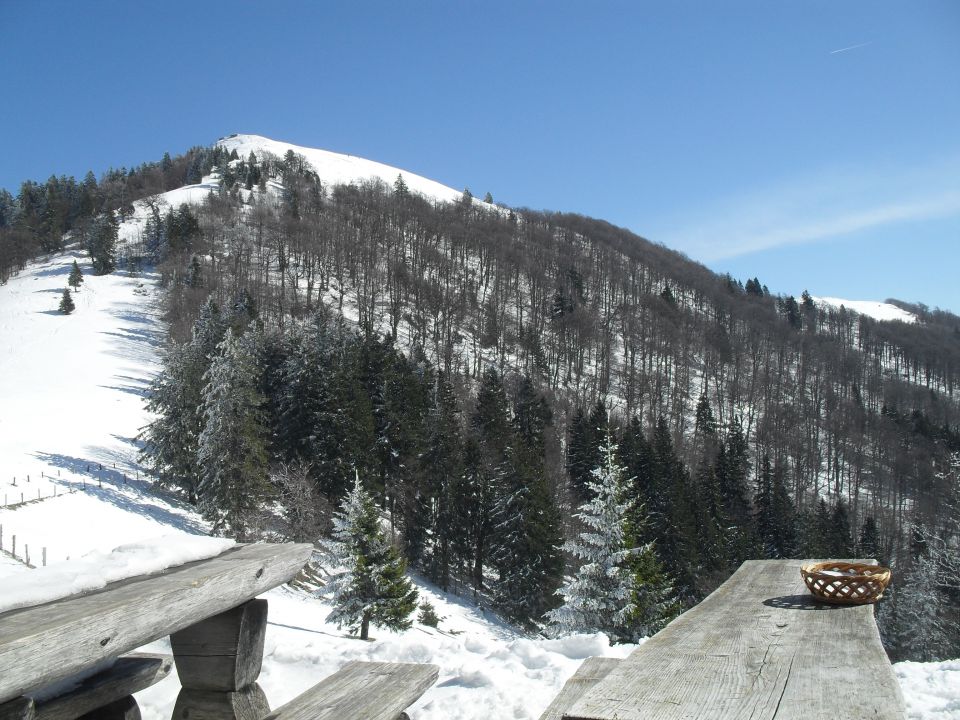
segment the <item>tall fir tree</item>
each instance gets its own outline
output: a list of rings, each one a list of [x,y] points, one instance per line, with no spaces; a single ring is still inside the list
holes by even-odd
[[[436,380],[427,425],[426,449],[420,459],[421,471],[430,501],[429,519],[432,538],[428,568],[429,575],[444,591],[448,591],[455,557],[460,546],[457,539],[467,535],[466,507],[462,507],[464,490],[463,485],[463,451],[458,404],[444,372],[440,370]]]
[[[607,432],[608,414],[605,402],[601,399],[594,406],[588,416],[581,408],[577,410],[570,426],[567,454],[567,468],[574,500],[578,504],[588,499],[592,480],[592,471],[600,462],[599,448]]]
[[[352,635],[359,632],[360,639],[368,640],[370,623],[390,630],[399,631],[410,629],[412,622],[409,617],[416,607],[418,594],[405,575],[406,563],[386,538],[380,524],[380,515],[372,496],[364,489],[357,475],[353,487],[347,494],[334,518],[333,539],[321,543],[330,555],[332,565],[340,570],[328,582],[323,591],[332,595],[333,610],[327,619],[340,627],[347,626]]]
[[[829,523],[829,531],[827,535],[829,546],[828,556],[835,558],[851,558],[854,554],[854,547],[848,510],[845,501],[839,497],[833,506]]]
[[[200,465],[199,506],[205,517],[212,521],[215,528],[241,540],[253,540],[257,514],[273,491],[268,478],[268,433],[263,410],[265,399],[260,390],[261,370],[258,357],[262,346],[261,331],[254,329],[237,338],[229,327],[218,347],[218,353],[204,377],[203,404],[204,425],[199,440],[198,457]]]
[[[144,443],[141,453],[142,460],[154,470],[161,485],[182,489],[191,503],[197,503],[202,472],[198,458],[200,434],[204,424],[203,403],[204,377],[224,333],[224,326],[219,309],[212,299],[207,300],[193,326],[190,341],[181,345],[172,345],[163,360],[163,371],[157,375],[151,386],[146,408],[156,416],[140,436]]]
[[[68,285],[74,288],[75,292],[83,282],[83,274],[76,260],[74,259],[68,279]]]
[[[483,569],[490,559],[489,555],[493,545],[494,507],[510,468],[508,455],[512,433],[507,399],[500,374],[491,366],[483,374],[477,395],[475,411],[471,419],[474,442],[467,450],[476,450],[476,456],[469,452],[467,469],[471,474],[470,482],[474,485],[473,494],[478,505],[476,512],[473,579],[476,588],[481,589],[483,582]]]
[[[87,249],[90,254],[94,275],[104,275],[113,272],[116,267],[116,246],[119,226],[116,216],[113,212],[108,211],[95,220],[90,229],[87,244]]]
[[[696,499],[691,490],[691,485],[688,471],[676,453],[670,431],[665,418],[661,415],[654,430],[651,446],[650,478],[651,498],[649,505],[650,526],[657,543],[658,554],[675,581],[677,592],[686,602],[696,596],[697,544],[697,513]]]
[[[555,603],[554,593],[559,586],[563,570],[563,561],[559,549],[562,538],[559,515],[548,488],[544,456],[545,440],[544,435],[552,420],[546,400],[537,393],[529,377],[522,377],[514,403],[513,431],[507,454],[507,462],[498,487],[493,520],[496,533],[492,558],[499,574],[494,593],[497,604],[512,620],[524,623],[539,617]]]
[[[752,515],[748,498],[748,479],[749,457],[748,446],[739,420],[735,419],[730,424],[725,440],[718,449],[715,471],[725,520],[724,524],[723,541],[726,548],[728,570],[735,570],[745,560],[756,555],[757,551]]]
[[[878,528],[875,518],[872,515],[867,517],[861,527],[858,539],[857,548],[857,556],[861,558],[877,560],[880,565],[886,565],[887,563],[885,556],[881,549],[881,543]]]
[[[792,502],[786,489],[782,472],[778,469],[772,469],[769,457],[765,455],[762,460],[760,474],[757,479],[757,491],[754,502],[757,534],[760,540],[763,554],[765,558],[782,558],[791,557],[796,549],[796,524]]]
[[[639,546],[631,546],[627,522],[632,503],[627,497],[623,468],[617,462],[616,447],[608,437],[600,447],[601,463],[594,471],[590,487],[591,499],[582,505],[577,516],[585,527],[578,540],[566,543],[563,548],[581,562],[573,578],[559,590],[564,604],[546,613],[545,619],[558,632],[604,632],[615,642],[628,642],[636,639],[641,633],[658,624],[663,598],[646,597],[644,609],[637,605],[641,589],[638,585],[638,569],[648,567],[657,568],[652,542]]]

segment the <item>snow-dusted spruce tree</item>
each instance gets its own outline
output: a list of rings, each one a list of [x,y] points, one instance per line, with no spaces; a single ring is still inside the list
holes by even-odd
[[[259,348],[262,344],[261,332],[253,328],[238,338],[229,327],[217,348],[218,352],[204,376],[203,403],[203,427],[199,440],[198,456],[200,465],[199,506],[204,515],[213,522],[215,527],[240,540],[247,540],[256,515],[272,492],[268,478],[267,429],[263,408],[265,399],[260,390]]]
[[[226,323],[213,299],[206,301],[193,327],[191,341],[172,345],[163,361],[163,372],[159,373],[151,385],[147,408],[156,417],[140,436],[144,442],[140,457],[152,467],[162,485],[176,487],[186,492],[190,501],[197,504],[202,471],[198,458],[200,434],[204,426],[203,405],[204,377],[225,331]]]
[[[623,469],[616,461],[616,448],[608,433],[600,448],[602,462],[593,471],[588,486],[592,498],[582,505],[577,516],[586,527],[577,541],[565,543],[564,549],[583,561],[574,578],[558,591],[563,598],[563,605],[544,616],[556,632],[605,632],[614,643],[630,641],[657,628],[668,604],[669,588],[664,581],[651,543],[636,547],[629,541],[634,534],[628,531],[628,517],[632,516],[636,525],[637,508],[634,500],[628,497]]]
[[[334,518],[333,539],[321,541],[333,566],[341,569],[327,584],[321,592],[331,595],[335,607],[327,619],[341,627],[346,626],[351,634],[360,633],[360,639],[369,639],[370,623],[395,631],[407,630],[413,622],[408,618],[417,606],[417,593],[405,575],[406,563],[387,539],[380,525],[380,515],[371,495],[364,490],[357,475],[353,488],[346,496]]]
[[[66,287],[63,291],[60,303],[58,308],[61,313],[69,315],[76,308],[70,292]]]
[[[83,282],[83,273],[75,259],[74,259],[68,279],[68,285],[74,288],[75,292]]]

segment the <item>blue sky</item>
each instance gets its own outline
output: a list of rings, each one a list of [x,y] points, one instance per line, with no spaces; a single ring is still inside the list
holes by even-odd
[[[4,78],[0,106],[0,186],[15,192],[21,180],[132,165],[241,131],[367,157],[517,206],[577,212],[606,219],[742,279],[757,276],[774,291],[872,299],[897,298],[960,310],[960,2],[773,2],[427,2],[65,2],[0,0],[0,63]]]

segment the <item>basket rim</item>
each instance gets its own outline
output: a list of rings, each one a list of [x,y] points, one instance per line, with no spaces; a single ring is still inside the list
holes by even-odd
[[[860,578],[874,580],[878,580],[891,574],[891,568],[877,564],[873,565],[865,563],[856,563],[841,561],[818,561],[801,565],[801,573],[806,575],[837,579],[834,575],[828,575],[823,572],[828,568],[836,568],[840,570],[861,570],[870,572],[855,572],[844,576],[844,578],[855,579]]]

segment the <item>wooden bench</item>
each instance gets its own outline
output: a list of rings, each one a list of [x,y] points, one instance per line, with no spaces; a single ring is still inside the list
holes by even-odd
[[[312,553],[312,545],[239,545],[214,558],[193,562],[153,575],[136,577],[110,584],[101,590],[0,614],[0,720],[139,720],[140,713],[132,694],[166,677],[175,664],[182,687],[173,712],[175,720],[263,720],[267,715],[278,720],[347,717],[396,719],[438,678],[436,666],[393,663],[352,663],[271,714],[266,698],[256,682],[261,669],[268,603],[255,597],[291,579],[302,569]],[[122,655],[143,645],[169,635],[174,655]]]
[[[621,661],[598,663],[571,678],[572,691],[563,690],[541,720],[659,720],[740,718],[789,720],[835,720],[869,718],[877,720],[903,720],[907,715],[898,683],[880,641],[871,606],[845,606],[820,604],[811,597],[800,576],[800,560],[746,561],[730,579],[698,605],[686,612]]]

